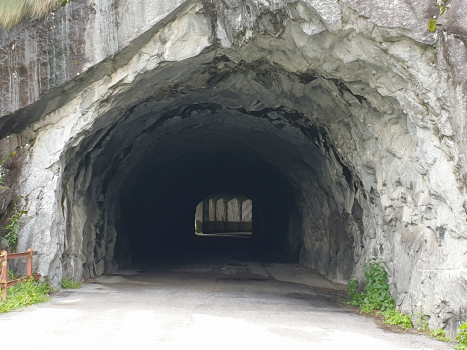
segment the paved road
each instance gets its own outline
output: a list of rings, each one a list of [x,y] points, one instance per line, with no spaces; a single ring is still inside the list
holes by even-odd
[[[420,336],[391,333],[370,319],[354,313],[336,304],[336,298],[343,287],[332,284],[305,268],[290,264],[279,264],[225,260],[160,265],[157,269],[142,271],[123,271],[117,275],[100,277],[84,285],[80,290],[62,293],[49,302],[17,312],[0,315],[1,334],[8,334],[2,346],[20,342],[20,349],[220,349],[372,349],[452,349],[452,345],[442,343]]]

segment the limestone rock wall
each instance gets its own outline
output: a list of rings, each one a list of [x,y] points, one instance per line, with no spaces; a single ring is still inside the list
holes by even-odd
[[[41,251],[36,269],[56,283],[64,273],[78,279],[110,271],[131,258],[119,238],[120,192],[135,185],[136,175],[147,170],[145,161],[151,157],[161,169],[196,145],[196,152],[205,152],[212,144],[221,145],[222,139],[207,139],[205,149],[194,138],[224,130],[282,172],[294,189],[296,210],[291,215],[287,242],[291,253],[299,255],[302,263],[342,283],[353,275],[362,280],[365,261],[374,256],[384,262],[389,273],[393,296],[403,311],[414,314],[420,310],[430,317],[430,327],[454,331],[467,314],[466,113],[466,2],[453,0],[451,8],[440,19],[437,34],[426,32],[426,24],[438,11],[426,1],[353,1],[226,1],[186,2],[180,7],[150,5],[165,11],[150,12],[137,28],[130,8],[86,14],[84,35],[83,60],[72,70],[70,65],[61,66],[39,53],[31,62],[44,61],[63,75],[55,83],[26,72],[21,91],[32,91],[29,98],[19,99],[19,85],[11,83],[12,49],[0,53],[3,65],[0,74],[2,96],[11,96],[1,106],[2,135],[27,126],[20,136],[30,145],[15,185],[28,212],[23,221],[19,247],[30,245]],[[27,23],[2,35],[3,44],[30,32]],[[84,2],[58,11],[55,18],[87,7]],[[42,91],[48,91],[39,101],[22,110],[17,110],[38,99]],[[103,46],[100,37],[99,30],[103,30],[109,38]],[[59,19],[48,19],[31,24],[41,26]],[[20,44],[17,52],[26,52],[26,44]],[[60,43],[66,43],[69,37],[64,33]],[[178,135],[176,144],[168,135]],[[43,43],[48,49],[56,41]],[[71,38],[72,46],[80,43]]]

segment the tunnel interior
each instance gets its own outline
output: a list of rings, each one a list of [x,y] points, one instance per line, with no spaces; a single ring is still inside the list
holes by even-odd
[[[293,190],[280,171],[261,159],[257,154],[244,150],[236,149],[235,145],[228,145],[224,149],[208,151],[195,156],[188,155],[159,170],[152,167],[146,170],[136,179],[136,184],[122,195],[120,230],[127,239],[128,247],[120,246],[123,254],[131,254],[132,262],[162,259],[196,253],[196,250],[208,251],[218,249],[227,250],[230,244],[232,249],[247,245],[249,249],[253,249],[259,254],[275,254],[285,253],[287,249],[287,230],[290,216],[296,213],[293,201]],[[239,193],[254,199],[255,215],[254,243],[236,242],[231,238],[201,239],[194,234],[193,223],[196,206],[210,193]]]
[[[231,250],[243,251],[249,258],[276,259],[320,265],[340,279],[348,278],[352,270],[354,231],[359,225],[349,226],[349,222],[361,222],[361,207],[356,203],[351,204],[350,213],[342,213],[344,201],[341,197],[350,194],[358,185],[333,148],[326,144],[326,131],[306,122],[302,114],[287,108],[267,108],[251,95],[248,108],[231,108],[220,101],[217,94],[207,96],[198,92],[189,92],[170,100],[165,111],[160,111],[160,102],[145,103],[141,113],[133,112],[111,128],[89,135],[79,147],[87,153],[84,157],[77,154],[69,163],[66,170],[70,175],[68,188],[73,188],[72,196],[79,198],[83,205],[67,205],[70,219],[76,215],[76,210],[84,210],[82,243],[88,245],[88,253],[93,255],[92,263],[83,263],[83,278],[97,274],[96,256],[105,272],[143,262],[182,259],[194,254],[217,254]],[[224,237],[207,240],[194,235],[193,221],[197,205],[211,193],[239,193],[253,200],[255,215],[252,239],[247,241]],[[72,269],[71,265],[79,265],[73,246],[69,245],[65,253],[66,269]],[[239,101],[246,97],[230,91],[222,92],[223,98]],[[72,228],[69,232],[70,243],[77,237]],[[329,167],[338,166],[331,175]],[[311,243],[310,231],[316,231]],[[310,248],[317,252],[310,255]],[[114,233],[109,238],[109,229]]]

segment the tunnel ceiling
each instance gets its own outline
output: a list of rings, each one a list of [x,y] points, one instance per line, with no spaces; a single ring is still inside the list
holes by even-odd
[[[17,188],[27,209],[19,247],[31,244],[42,247],[37,269],[56,282],[63,274],[78,279],[113,271],[130,262],[132,238],[144,242],[144,236],[131,236],[131,220],[137,216],[141,231],[160,222],[148,216],[173,216],[178,203],[189,214],[192,226],[195,205],[218,187],[227,187],[258,199],[266,218],[277,218],[277,232],[268,236],[296,259],[337,282],[346,282],[351,275],[362,280],[365,261],[374,256],[386,263],[397,304],[408,313],[418,308],[419,300],[424,300],[433,325],[453,328],[465,311],[467,261],[465,187],[465,107],[465,86],[459,83],[461,74],[449,65],[450,58],[443,50],[412,39],[415,34],[399,28],[381,27],[348,8],[335,15],[301,1],[265,6],[255,2],[190,2],[183,6],[116,55],[105,60],[64,86],[45,95],[35,105],[2,120],[3,130],[21,129],[22,159]],[[1,142],[14,142],[12,137]]]

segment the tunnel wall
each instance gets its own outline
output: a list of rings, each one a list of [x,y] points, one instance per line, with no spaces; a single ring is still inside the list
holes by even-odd
[[[253,142],[245,130],[245,146],[262,153],[261,157],[281,170],[294,189],[297,212],[288,222],[289,250],[298,254],[301,262],[336,281],[344,282],[352,275],[362,280],[365,261],[374,256],[385,263],[396,302],[404,312],[423,312],[430,317],[430,327],[453,331],[466,316],[467,272],[465,129],[465,64],[463,2],[453,2],[452,21],[440,20],[443,30],[434,35],[423,30],[432,10],[421,4],[396,10],[383,1],[365,8],[365,2],[342,1],[338,4],[323,2],[281,2],[267,7],[260,2],[217,2],[211,5],[189,1],[165,22],[158,23],[117,56],[103,61],[71,82],[43,96],[33,107],[10,113],[38,98],[2,106],[4,136],[16,128],[30,125],[18,135],[1,139],[3,153],[19,146],[20,176],[9,179],[27,213],[23,216],[19,250],[31,246],[40,252],[36,269],[56,283],[65,275],[79,279],[111,271],[131,258],[125,251],[116,249],[117,241],[120,190],[133,187],[139,164],[154,156],[161,167],[168,162],[155,146],[160,131],[182,134],[208,122],[215,126],[221,115],[232,114],[232,131],[247,125],[262,130],[277,130],[277,137],[290,145],[290,160],[280,156],[283,151],[258,138]],[[105,55],[88,59],[87,67],[98,63]],[[15,30],[2,36],[5,43]]]

